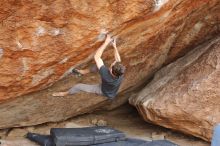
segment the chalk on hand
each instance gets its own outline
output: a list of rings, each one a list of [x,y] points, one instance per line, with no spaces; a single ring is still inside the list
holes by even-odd
[[[105,39],[106,35],[108,32],[107,30],[103,29],[100,31],[100,33],[97,38],[98,41],[103,41]]]

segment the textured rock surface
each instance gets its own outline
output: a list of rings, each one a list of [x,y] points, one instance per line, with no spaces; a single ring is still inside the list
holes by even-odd
[[[164,4],[165,1],[158,1],[156,4],[154,1],[138,0],[127,1],[123,0],[115,1],[97,0],[90,2],[86,0],[66,0],[44,1],[36,0],[32,1],[24,0],[4,0],[0,2],[1,11],[0,15],[1,25],[1,34],[0,39],[1,57],[0,62],[1,66],[0,71],[0,99],[2,100],[24,94],[44,88],[62,77],[65,72],[72,66],[77,65],[87,60],[90,55],[99,45],[95,40],[101,29],[105,28],[121,37],[120,50],[123,56],[123,60],[129,68],[126,87],[134,85],[146,77],[152,70],[162,65],[167,58],[170,59],[182,54],[180,52],[189,49],[190,45],[195,45],[217,32],[217,28],[219,9],[219,0],[194,1],[184,0],[178,1],[172,0]],[[140,77],[136,77],[136,71],[139,71]]]
[[[81,65],[86,67],[85,63],[90,62],[92,53],[100,46],[100,42],[96,41],[101,29],[106,29],[119,36],[119,47],[123,62],[127,67],[127,72],[121,90],[126,92],[127,90],[137,86],[147,80],[157,70],[165,63],[167,63],[178,57],[183,55],[193,47],[219,33],[219,14],[220,4],[219,0],[205,0],[201,1],[185,0],[156,1],[150,0],[119,0],[115,1],[97,0],[90,1],[84,0],[48,0],[44,1],[36,0],[31,1],[25,0],[2,0],[0,3],[0,29],[0,82],[0,112],[3,117],[0,121],[0,128],[15,126],[19,126],[37,124],[52,121],[59,121],[84,112],[92,111],[95,107],[99,107],[105,99],[91,95],[73,96],[78,100],[72,100],[72,98],[58,99],[53,99],[47,90],[18,98],[14,98],[35,91],[43,89],[49,86],[66,75],[70,68]],[[108,49],[104,56],[108,64],[113,59],[112,54],[112,49]],[[84,79],[71,81],[71,83],[84,82],[91,81],[90,77],[85,77]],[[69,84],[64,87],[57,87],[56,90],[66,89],[71,86]],[[98,81],[98,79],[92,79],[93,83]],[[116,102],[115,106],[120,104]]]
[[[157,126],[149,124],[142,120],[142,119],[137,113],[136,109],[126,104],[126,105],[111,111],[103,111],[95,112],[90,114],[86,114],[72,118],[62,122],[50,123],[43,124],[35,126],[27,127],[16,128],[12,128],[9,130],[0,130],[0,138],[1,146],[40,146],[31,142],[24,138],[24,135],[28,132],[43,134],[50,134],[50,128],[78,128],[82,127],[95,126],[93,122],[94,120],[98,122],[98,121],[102,120],[107,121],[108,126],[113,127],[126,133],[127,136],[135,138],[143,139],[148,141],[153,140],[152,133],[161,134],[166,135],[166,139],[167,139],[181,146],[210,146],[210,144],[199,139],[197,139],[192,136],[187,136],[174,131]]]
[[[210,140],[212,135],[213,126],[220,122],[220,37],[210,42],[197,48],[182,58],[164,68],[157,72],[152,82],[145,87],[137,96],[130,99],[130,103],[136,106],[138,110],[145,120],[165,127],[170,128],[199,137],[205,140]]]

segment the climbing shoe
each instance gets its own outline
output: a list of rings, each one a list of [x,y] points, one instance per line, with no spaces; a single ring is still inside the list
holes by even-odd
[[[75,75],[79,77],[83,75],[76,69],[72,69],[72,73]]]

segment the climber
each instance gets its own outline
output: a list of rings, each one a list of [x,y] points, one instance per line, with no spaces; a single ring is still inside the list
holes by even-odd
[[[99,71],[100,76],[102,81],[101,84],[96,84],[92,85],[86,84],[77,84],[65,92],[59,92],[53,93],[53,96],[61,96],[72,95],[81,91],[92,93],[96,93],[96,94],[105,96],[109,99],[113,99],[116,95],[117,93],[123,78],[125,71],[125,67],[121,64],[121,60],[116,44],[116,37],[112,38],[108,33],[105,40],[105,41],[101,46],[96,52],[94,56],[94,59],[96,63],[96,67],[91,67],[90,69],[86,69],[82,70],[74,69],[71,71],[75,74],[82,75],[84,75],[91,72]],[[112,43],[114,49],[114,53],[115,61],[111,64],[109,68],[105,66],[101,57],[104,51],[110,42],[111,43]]]

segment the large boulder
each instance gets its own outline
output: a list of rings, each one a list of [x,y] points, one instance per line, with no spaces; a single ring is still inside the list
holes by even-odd
[[[220,122],[220,36],[218,38],[208,42],[209,43],[204,44],[192,51],[182,58],[171,64],[170,64],[156,73],[154,79],[135,97],[130,98],[130,103],[136,107],[145,120],[159,125],[193,135],[209,141],[211,140],[213,130],[213,126]]]
[[[38,91],[50,86],[67,75],[72,68],[78,66],[87,67],[87,64],[91,64],[92,56],[101,43],[98,37],[102,29],[106,29],[119,37],[118,44],[123,63],[127,66],[127,72],[120,92],[125,93],[137,87],[148,80],[153,74],[157,70],[166,64],[181,56],[202,42],[211,38],[219,33],[219,15],[220,5],[219,0],[200,1],[188,0],[157,0],[119,0],[115,1],[99,0],[87,1],[89,0],[61,0],[45,1],[35,0],[31,1],[27,0],[0,0],[0,6],[1,10],[0,15],[1,24],[0,35],[0,110],[2,117],[0,121],[0,128],[5,128],[15,126],[22,126],[38,124],[46,122],[63,120],[75,115],[93,111],[97,107],[104,105],[105,98],[87,94],[80,96],[76,95],[71,98],[67,98],[55,99],[51,97],[51,91],[65,90],[79,82],[87,82],[95,83],[99,82],[98,76],[91,77],[87,76],[80,80],[73,78],[69,79],[68,77],[50,89],[42,91],[38,93],[32,93]],[[113,60],[112,49],[108,48],[103,58],[108,64]],[[114,103],[114,107],[126,101],[126,97],[121,101]]]

